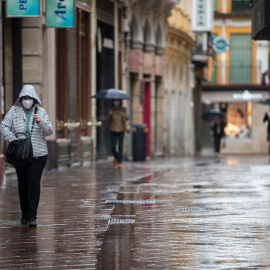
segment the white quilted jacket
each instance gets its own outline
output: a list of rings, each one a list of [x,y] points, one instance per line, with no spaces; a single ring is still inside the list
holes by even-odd
[[[10,142],[19,138],[25,138],[26,128],[26,116],[24,112],[23,107],[20,100],[23,96],[29,96],[35,99],[35,103],[34,108],[38,106],[37,113],[41,118],[40,123],[35,123],[35,124],[31,138],[33,149],[33,157],[43,156],[48,154],[47,144],[45,136],[50,136],[53,132],[53,127],[47,114],[45,110],[40,107],[41,102],[37,95],[35,90],[33,86],[29,85],[25,85],[20,94],[19,98],[7,113],[2,122],[0,126],[0,131],[3,135],[4,139]],[[29,130],[31,130],[31,128],[33,117],[31,117],[29,124],[30,125]],[[22,134],[16,134],[18,133],[24,133]]]

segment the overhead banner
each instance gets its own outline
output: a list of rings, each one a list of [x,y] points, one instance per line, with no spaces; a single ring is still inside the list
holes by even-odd
[[[12,0],[7,0],[7,17],[39,17],[40,15],[40,1],[38,0],[16,0],[18,1]]]
[[[75,0],[47,0],[46,3],[46,26],[49,27],[56,27],[54,28],[61,27],[74,27],[75,25]]]

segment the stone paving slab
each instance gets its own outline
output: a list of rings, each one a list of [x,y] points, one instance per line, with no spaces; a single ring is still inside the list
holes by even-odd
[[[155,270],[178,269],[270,269],[269,247],[270,243],[270,167],[267,157],[230,156],[219,158],[185,158],[163,159],[141,163],[125,163],[122,170],[113,168],[111,164],[100,164],[86,168],[69,168],[63,171],[45,173],[42,179],[42,192],[38,215],[38,225],[36,229],[20,224],[20,215],[16,181],[12,180],[2,183],[0,191],[0,269],[70,269],[125,270],[134,269],[138,270],[149,269]]]

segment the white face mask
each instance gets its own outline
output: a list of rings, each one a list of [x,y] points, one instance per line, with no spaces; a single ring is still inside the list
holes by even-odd
[[[26,99],[22,100],[22,102],[23,106],[27,109],[30,109],[33,105],[34,101],[31,99]]]
[[[113,101],[114,106],[119,106],[120,105],[120,101]]]

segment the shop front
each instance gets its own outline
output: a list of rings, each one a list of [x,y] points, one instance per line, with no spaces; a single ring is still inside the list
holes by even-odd
[[[262,121],[266,112],[269,111],[269,107],[258,103],[259,100],[264,99],[269,99],[269,92],[266,86],[260,89],[256,90],[246,90],[242,91],[232,89],[223,91],[208,91],[204,89],[202,96],[203,110],[204,112],[210,109],[217,109],[221,111],[223,115],[223,120],[226,124],[225,130],[226,138],[222,141],[221,148],[221,154],[266,154],[268,151],[268,145],[266,140],[267,134],[267,124]],[[211,121],[202,120],[203,131],[202,142],[202,154],[209,154],[214,153],[214,146],[211,131]]]

